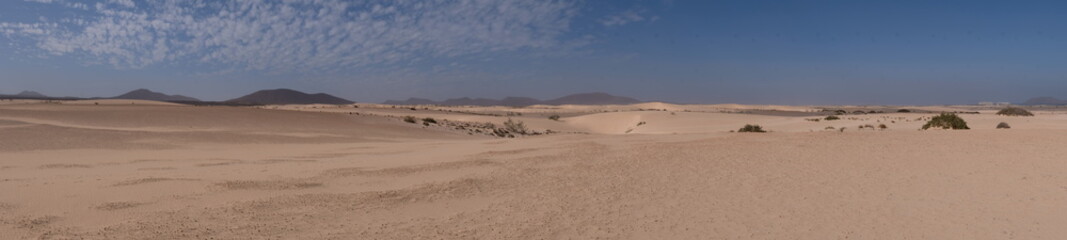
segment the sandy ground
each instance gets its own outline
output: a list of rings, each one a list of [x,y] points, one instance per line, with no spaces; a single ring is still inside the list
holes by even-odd
[[[964,115],[973,131],[918,131],[928,113],[891,113],[842,116],[843,120],[814,122],[818,107],[644,104],[625,106],[539,106],[528,108],[399,107],[375,105],[337,106],[196,107],[149,102],[129,101],[44,103],[25,101],[0,105],[0,239],[1059,239],[1067,235],[1067,147],[1067,113],[1039,111],[1035,117],[1003,117],[986,110]],[[502,122],[509,118],[523,121],[533,129],[550,129],[572,133],[506,138],[471,135],[445,126],[404,123],[399,116],[431,117],[456,121]],[[773,131],[761,134],[728,132],[751,122]],[[755,110],[786,111],[796,114],[749,114]],[[866,125],[887,124],[886,130],[857,128]],[[1013,129],[993,129],[998,122],[1009,122]],[[974,110],[940,106],[941,110]],[[560,121],[546,119],[558,113]]]

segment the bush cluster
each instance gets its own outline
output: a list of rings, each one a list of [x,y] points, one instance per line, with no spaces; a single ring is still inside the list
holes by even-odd
[[[1009,107],[1001,110],[996,113],[997,115],[1012,116],[1034,116],[1034,114],[1029,111],[1025,109],[1014,107]]]
[[[938,116],[934,117],[921,127],[925,130],[932,127],[936,128],[949,129],[969,129],[966,122],[960,117],[953,113],[943,113]]]
[[[527,130],[523,122],[521,121],[513,121],[513,120],[509,118],[505,123],[504,121],[504,129],[511,133],[526,134]]]
[[[738,132],[753,132],[762,133],[767,131],[763,130],[761,126],[757,125],[746,124],[745,126],[738,130]]]

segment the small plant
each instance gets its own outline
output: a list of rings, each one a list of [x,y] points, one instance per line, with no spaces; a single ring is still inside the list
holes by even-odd
[[[421,120],[425,123],[436,124],[438,123],[434,118],[426,117],[428,118],[424,118]]]
[[[837,120],[838,120],[841,118],[835,115],[831,115],[824,118],[824,119],[828,121]]]
[[[878,128],[883,130],[888,128],[887,125],[883,124],[879,124]]]
[[[548,117],[550,120],[559,121],[560,117],[558,114],[553,114],[555,115],[552,115]]]
[[[938,116],[934,117],[922,126],[923,131],[932,127],[936,128],[949,129],[969,129],[965,121],[954,113],[943,113]]]
[[[743,128],[740,129],[736,132],[753,132],[762,133],[767,131],[763,130],[761,126],[757,125],[746,124]]]
[[[647,122],[643,121],[642,121],[638,123],[637,126],[641,126],[647,124]]]
[[[525,134],[527,133],[527,129],[522,121],[513,121],[513,120],[509,118],[505,123],[504,121],[505,130],[512,133]]]
[[[413,124],[416,123],[416,118],[413,116],[405,116],[403,119],[404,122],[413,123]]]
[[[1009,129],[1011,128],[1010,125],[1005,122],[1001,122],[995,127],[998,129]]]
[[[896,111],[899,113],[910,113],[911,111],[907,109],[900,109]]]
[[[1034,116],[1034,114],[1027,110],[1022,108],[1013,107],[1009,107],[1001,110],[996,113],[997,115],[1012,116]]]
[[[823,129],[827,130],[835,130],[835,127],[831,126],[827,126],[827,127]]]

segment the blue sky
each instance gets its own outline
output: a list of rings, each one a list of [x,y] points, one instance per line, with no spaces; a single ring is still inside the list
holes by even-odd
[[[580,92],[600,91],[648,100],[690,103],[813,104],[953,104],[986,101],[1020,101],[1039,96],[1067,97],[1067,3],[1060,1],[620,1],[433,0],[429,1],[389,0],[344,1],[326,0],[286,1],[109,0],[95,1],[53,0],[14,0],[0,2],[0,94],[32,89],[53,96],[114,96],[139,87],[211,100],[223,100],[266,88],[291,88],[308,92],[324,92],[361,102],[379,102],[387,99],[522,96],[549,98]]]

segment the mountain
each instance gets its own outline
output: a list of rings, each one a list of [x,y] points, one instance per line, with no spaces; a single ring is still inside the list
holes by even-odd
[[[1023,103],[1022,105],[1067,105],[1067,100],[1063,100],[1051,97],[1039,97],[1035,98],[1032,98]]]
[[[598,92],[594,93],[583,93],[570,95],[547,101],[543,104],[552,105],[619,105],[640,103],[639,100],[627,97],[616,96],[605,93]]]
[[[588,93],[574,94],[546,101],[525,97],[507,97],[503,99],[471,98],[466,97],[449,99],[439,102],[426,99],[416,98],[409,98],[408,100],[400,101],[391,100],[384,102],[384,104],[399,105],[439,105],[458,106],[462,105],[477,106],[509,106],[518,107],[543,104],[550,105],[563,105],[567,104],[582,105],[602,105],[629,104],[638,103],[641,101],[631,98],[611,95],[606,93],[598,93]]]
[[[13,96],[21,97],[34,98],[48,98],[48,96],[42,94],[34,91],[23,91]]]
[[[403,101],[389,100],[384,102],[384,104],[395,105],[427,105],[436,104],[436,102],[432,100],[420,98],[410,98],[408,99]]]
[[[228,103],[269,105],[267,104],[350,104],[354,102],[323,93],[309,94],[289,89],[276,89],[272,90],[262,90],[238,98],[224,101]]]
[[[537,99],[524,97],[507,97],[499,101],[499,105],[504,106],[527,106],[540,104],[543,102]]]
[[[492,106],[501,104],[499,100],[483,98],[477,98],[473,99],[465,97],[462,98],[448,99],[440,103],[439,105],[447,105],[456,106],[460,105],[481,106]]]
[[[166,101],[201,101],[195,98],[179,95],[169,95],[162,93],[156,92],[146,89],[137,89],[124,94],[117,96],[111,98],[114,99],[128,99],[143,100]]]

